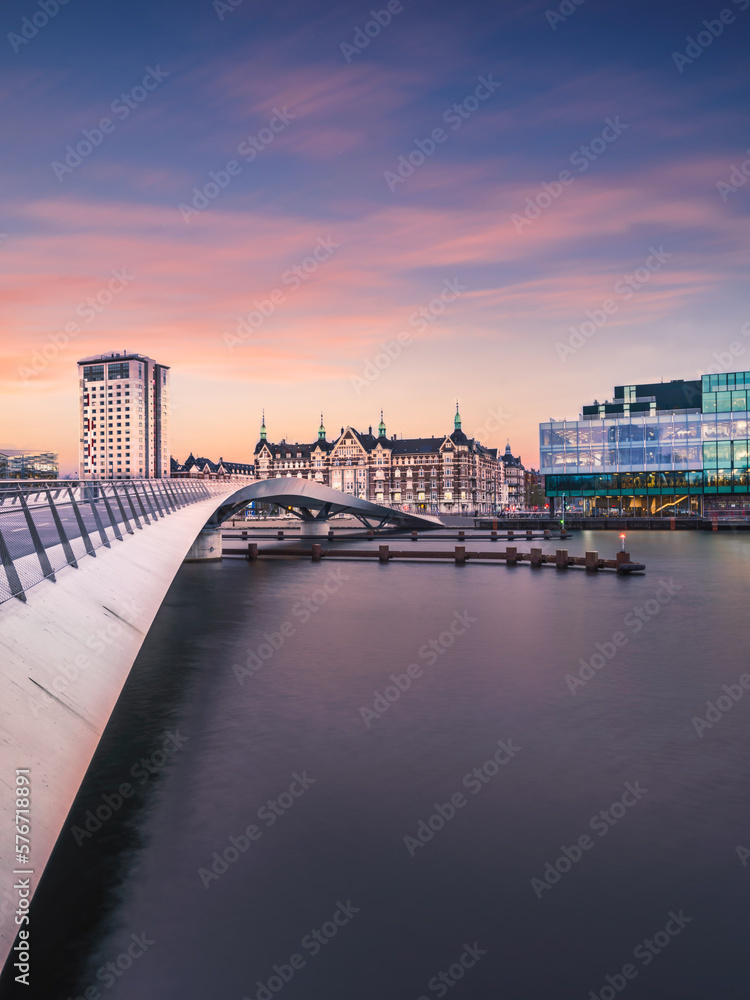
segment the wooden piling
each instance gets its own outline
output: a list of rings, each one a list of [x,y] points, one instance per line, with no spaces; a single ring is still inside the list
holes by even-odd
[[[530,552],[530,565],[533,567],[540,567],[543,565],[542,558],[542,548],[532,548]]]
[[[587,551],[585,554],[585,567],[587,571],[598,571],[599,567],[599,563],[598,552],[592,551]]]
[[[277,533],[277,539],[279,540],[283,540],[284,538],[284,530],[278,530]]]
[[[550,529],[544,529],[544,534],[543,536],[545,540],[549,540],[550,538]]]
[[[411,535],[411,540],[414,541],[418,541],[418,534],[417,530],[412,530]]]
[[[556,549],[555,563],[557,569],[568,569],[568,551],[564,549]]]
[[[321,561],[322,547],[320,543],[313,543],[311,550],[311,558],[313,562],[317,562]]]
[[[254,561],[258,559],[258,543],[249,543],[247,547],[247,557],[248,561]]]
[[[455,554],[454,556],[456,565],[465,565],[466,559],[465,546],[455,546]]]
[[[463,530],[459,530],[458,533],[458,540],[461,541],[465,540],[465,531]]]
[[[518,561],[518,553],[516,547],[506,547],[505,551],[506,565],[516,565]]]
[[[387,563],[389,560],[389,545],[379,545],[379,561],[382,563]]]
[[[490,536],[490,540],[494,542],[495,541],[497,541],[497,530],[492,530]]]

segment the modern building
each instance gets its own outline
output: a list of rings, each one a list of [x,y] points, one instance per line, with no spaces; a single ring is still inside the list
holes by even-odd
[[[169,476],[170,464],[169,441],[169,367],[140,354],[123,351],[89,357],[78,362],[80,394],[80,429],[79,474],[81,478],[102,479],[129,478],[159,478]]]
[[[5,448],[0,450],[0,479],[58,479],[59,473],[58,454],[53,452]]]
[[[429,512],[488,512],[496,509],[500,502],[503,484],[503,464],[498,458],[497,449],[489,449],[463,434],[458,406],[452,433],[428,438],[403,438],[388,436],[383,413],[375,435],[371,425],[365,434],[348,425],[333,441],[328,441],[322,414],[316,442],[306,444],[269,441],[264,417],[255,451],[255,471],[258,478],[290,477],[307,478],[364,499]]]
[[[546,490],[551,510],[579,510],[586,514],[614,514],[668,516],[679,514],[709,515],[723,511],[750,511],[750,487],[748,479],[749,405],[750,371],[705,375],[699,380],[682,380],[615,387],[613,401],[586,405],[577,420],[540,423],[540,470],[546,477]]]

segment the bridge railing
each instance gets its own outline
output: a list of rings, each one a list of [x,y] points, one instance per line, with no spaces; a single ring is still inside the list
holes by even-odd
[[[67,566],[77,567],[88,556],[96,556],[96,549],[121,541],[181,508],[235,488],[231,481],[200,481],[166,479],[0,481],[0,562],[4,570],[0,574],[0,604],[14,597],[25,602],[27,590],[45,579],[54,581],[56,573]]]

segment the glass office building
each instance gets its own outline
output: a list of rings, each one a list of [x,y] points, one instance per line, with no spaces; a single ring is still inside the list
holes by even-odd
[[[57,479],[59,475],[58,456],[56,452],[12,449],[1,449],[0,454],[0,479]]]
[[[551,511],[577,511],[587,515],[667,516],[721,512],[750,513],[748,467],[750,371],[702,376],[701,380],[686,380],[615,387],[613,401],[585,406],[578,420],[540,423],[540,457]]]

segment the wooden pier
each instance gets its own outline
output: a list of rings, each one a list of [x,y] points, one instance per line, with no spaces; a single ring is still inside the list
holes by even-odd
[[[324,549],[320,543],[313,543],[310,548],[260,549],[257,543],[249,543],[245,549],[222,549],[222,556],[240,556],[252,561],[263,559],[286,560],[296,558],[305,558],[317,562],[322,560],[355,559],[385,563],[395,560],[452,562],[459,566],[470,562],[499,563],[503,561],[507,567],[525,563],[534,568],[552,566],[559,570],[582,568],[590,572],[602,570],[614,570],[621,575],[645,572],[645,565],[632,562],[629,553],[624,551],[618,552],[615,559],[603,559],[594,551],[586,552],[584,556],[571,556],[566,549],[559,549],[554,553],[544,554],[540,548],[533,548],[528,552],[520,552],[514,547],[483,552],[467,551],[465,546],[455,546],[454,550],[391,549],[390,545],[380,544],[376,550],[367,548],[351,549],[336,548]]]

